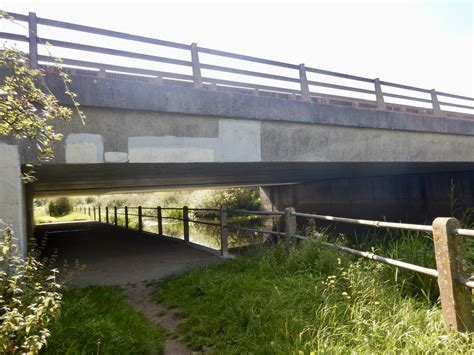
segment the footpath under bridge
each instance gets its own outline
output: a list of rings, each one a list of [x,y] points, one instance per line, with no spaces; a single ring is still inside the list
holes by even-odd
[[[334,248],[353,255],[437,278],[440,290],[442,311],[447,331],[474,331],[473,307],[471,293],[474,288],[474,276],[469,278],[465,265],[463,242],[464,238],[474,238],[474,229],[463,229],[456,218],[436,218],[431,225],[410,224],[348,218],[297,212],[292,206],[282,211],[260,211],[234,210],[223,208],[215,209],[164,207],[126,207],[90,207],[81,209],[84,213],[88,213],[94,219],[121,229],[137,231],[150,237],[156,237],[184,244],[202,250],[206,250],[214,255],[218,253],[225,258],[231,257],[229,250],[229,234],[235,231],[252,234],[253,238],[240,241],[238,232],[232,242],[233,246],[243,246],[253,242],[282,242],[288,248],[297,245],[302,241],[316,242],[321,235],[297,235],[297,220],[303,224],[310,219],[314,220],[399,230],[416,231],[432,235],[436,260],[436,269],[429,268],[355,249],[321,240],[319,242],[321,248]],[[190,224],[210,226],[216,229],[218,236],[217,249],[194,242],[190,233]],[[272,224],[281,228],[248,228],[239,219],[236,223],[228,216],[253,216],[269,218],[281,222]],[[166,236],[164,232],[165,221],[176,221],[181,224],[182,232],[174,237]],[[145,224],[151,220],[156,222],[156,232],[145,231]],[[260,234],[263,238],[257,238]]]

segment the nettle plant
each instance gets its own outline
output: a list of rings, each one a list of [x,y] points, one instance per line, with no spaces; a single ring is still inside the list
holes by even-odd
[[[11,354],[34,354],[39,352],[45,345],[50,334],[48,328],[51,323],[59,314],[61,300],[60,285],[56,280],[58,269],[49,269],[44,263],[40,262],[36,251],[31,252],[25,259],[21,258],[14,243],[12,229],[8,226],[4,226],[2,231],[3,237],[0,243],[0,353]]]

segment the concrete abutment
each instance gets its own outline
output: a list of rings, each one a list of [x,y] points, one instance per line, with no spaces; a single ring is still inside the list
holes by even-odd
[[[266,187],[261,188],[262,208],[266,210],[283,210],[287,207],[293,207],[299,212],[303,212],[346,217],[418,223],[431,223],[435,217],[449,216],[453,214],[452,203],[461,211],[474,207],[474,172],[464,172],[425,174],[414,174],[368,177],[356,177],[315,181],[311,182],[290,185]]]
[[[19,254],[24,257],[26,255],[27,247],[27,210],[32,210],[26,207],[32,205],[32,197],[31,190],[26,187],[22,180],[21,162],[18,147],[15,145],[11,145],[0,142],[0,212],[0,218],[4,224],[12,227],[14,235],[14,241],[18,248]],[[27,194],[27,188],[31,192]],[[33,218],[31,212],[31,219]]]

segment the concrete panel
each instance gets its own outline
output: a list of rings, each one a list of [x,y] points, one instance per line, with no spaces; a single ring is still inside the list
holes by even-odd
[[[105,155],[105,162],[108,163],[123,163],[128,161],[128,154],[123,152],[106,152]]]
[[[129,149],[128,155],[130,163],[155,163],[174,162],[178,163],[191,162],[211,162],[215,161],[215,155],[218,150],[218,140],[211,138],[189,138],[168,136],[166,137],[130,137],[128,141]]]
[[[66,163],[80,164],[93,163],[104,163],[104,147],[102,135],[92,134],[69,134],[66,139],[65,152]]]
[[[19,251],[22,256],[26,255],[27,240],[26,229],[26,221],[25,200],[24,185],[21,179],[21,172],[20,157],[17,146],[0,143],[0,220],[7,224],[12,226],[14,233],[14,239],[19,248]],[[0,230],[4,227],[0,225]]]
[[[323,125],[282,123],[276,122],[262,122],[262,161],[285,162],[295,161],[304,162],[444,162],[448,161],[469,162],[474,162],[474,139],[468,136],[402,131]]]
[[[221,148],[222,156],[221,161],[230,162],[256,162],[261,161],[261,122],[257,121],[253,121],[230,119],[219,119],[219,137],[221,144]]]

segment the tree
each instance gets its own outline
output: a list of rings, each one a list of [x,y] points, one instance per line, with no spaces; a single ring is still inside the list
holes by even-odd
[[[49,333],[48,328],[59,312],[61,296],[59,292],[60,285],[56,281],[57,270],[51,269],[40,260],[37,251],[33,249],[25,259],[20,258],[13,243],[13,233],[10,227],[4,225],[0,219],[0,251],[0,352],[10,354],[21,353],[36,354],[46,343]],[[62,139],[62,135],[56,131],[50,122],[57,119],[68,121],[72,118],[72,109],[62,105],[44,83],[44,71],[30,68],[26,55],[17,49],[4,47],[0,52],[0,136],[11,137],[33,146],[36,152],[37,163],[50,160],[54,156],[53,143]],[[70,77],[56,64],[65,86],[65,92],[70,98],[80,117],[84,121],[85,116],[80,110],[74,93],[69,90]],[[31,169],[24,177],[25,183],[35,180]],[[12,19],[5,12],[0,11],[0,18]]]
[[[53,143],[62,139],[62,134],[57,133],[50,122],[57,119],[68,121],[72,118],[72,110],[60,104],[55,96],[49,91],[45,85],[38,87],[43,81],[44,74],[42,70],[29,68],[26,56],[18,50],[4,48],[0,53],[0,66],[3,72],[0,88],[0,135],[13,137],[20,140],[26,140],[37,151],[37,162],[49,161],[54,155]],[[62,75],[66,84],[70,79],[66,76]],[[30,181],[33,175],[27,175],[26,178]],[[83,117],[82,111],[78,110],[80,117]]]

